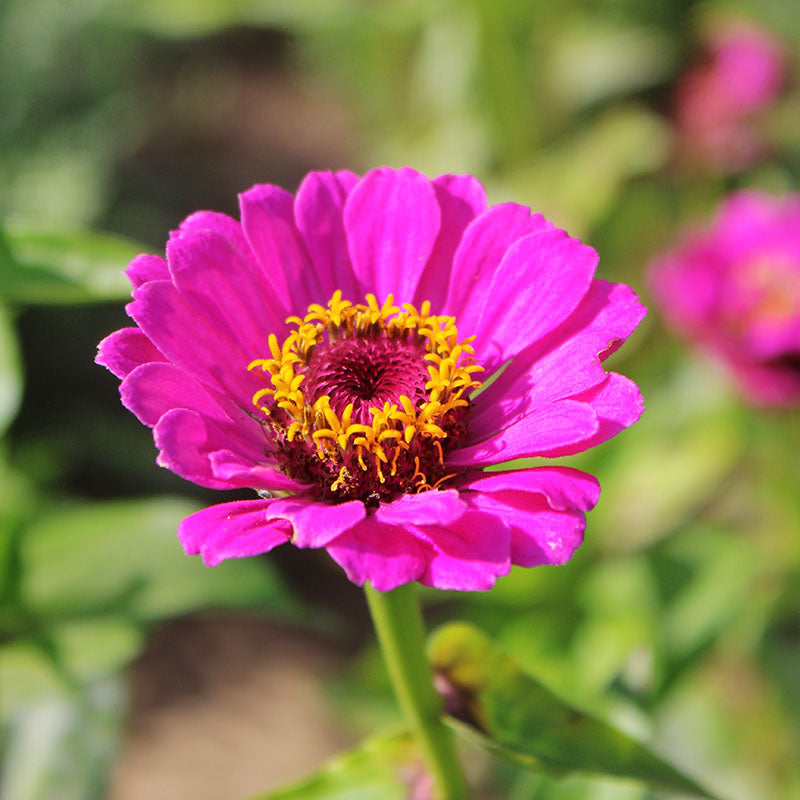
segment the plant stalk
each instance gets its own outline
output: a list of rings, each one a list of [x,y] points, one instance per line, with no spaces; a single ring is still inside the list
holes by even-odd
[[[455,749],[452,733],[443,723],[441,701],[433,686],[430,666],[425,653],[425,631],[415,585],[411,582],[386,593],[379,592],[367,584],[365,592],[383,656],[399,703],[414,732],[433,781],[436,800],[468,800],[468,790]]]

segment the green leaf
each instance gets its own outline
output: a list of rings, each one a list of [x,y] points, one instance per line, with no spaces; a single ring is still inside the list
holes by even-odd
[[[0,435],[15,417],[21,401],[23,383],[21,359],[15,330],[10,315],[5,307],[0,302]],[[3,268],[0,262],[0,275]]]
[[[5,233],[0,233],[5,242],[0,247],[0,295],[17,304],[65,304],[109,301],[127,298],[130,293],[130,286],[122,273],[131,259],[146,248],[134,242],[114,235],[86,231],[46,229],[16,220],[7,220]]]
[[[407,800],[416,781],[423,777],[423,767],[411,735],[406,732],[389,736],[370,738],[351,751],[333,760],[312,776],[296,784],[259,797],[253,800],[375,800]]]
[[[22,595],[29,610],[40,617],[61,618],[77,615],[102,614],[115,610],[142,620],[150,620],[212,606],[258,607],[265,610],[285,612],[291,609],[288,593],[269,565],[254,558],[227,562],[213,569],[206,568],[199,559],[185,556],[175,534],[177,523],[197,509],[191,502],[173,498],[100,503],[76,506],[48,514],[29,526],[21,536]]]
[[[635,740],[606,723],[593,718],[570,706],[533,678],[525,673],[481,632],[468,624],[456,623],[441,627],[431,636],[428,653],[438,677],[448,687],[444,697],[453,716],[448,719],[453,727],[499,757],[530,770],[564,778],[577,772],[640,780],[657,789],[678,792],[712,800],[714,796]]]

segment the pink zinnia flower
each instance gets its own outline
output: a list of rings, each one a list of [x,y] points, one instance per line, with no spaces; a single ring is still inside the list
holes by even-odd
[[[529,566],[567,562],[582,539],[585,512],[598,500],[599,486],[592,476],[556,465],[486,474],[482,468],[517,458],[573,454],[600,443],[637,420],[643,406],[633,382],[600,366],[646,313],[629,287],[593,279],[597,254],[526,208],[509,202],[488,209],[482,186],[473,177],[447,175],[431,180],[412,170],[383,168],[359,177],[349,172],[309,174],[294,197],[274,185],[257,185],[241,195],[241,223],[219,213],[199,212],[186,219],[167,244],[166,257],[139,255],[126,271],[135,289],[127,311],[138,326],[111,333],[100,345],[98,360],[121,378],[122,403],[154,430],[159,464],[200,485],[218,489],[254,488],[262,497],[210,507],[183,520],[177,533],[188,554],[201,554],[206,564],[263,553],[282,543],[325,549],[353,581],[384,591],[412,580],[446,589],[487,589],[514,564]],[[480,384],[507,364],[495,382]]]
[[[764,149],[762,138],[752,124],[752,117],[774,103],[779,93],[785,72],[785,58],[782,46],[774,35],[748,21],[733,20],[717,24],[709,30],[702,59],[690,68],[677,85],[674,100],[674,111],[679,143],[687,158],[705,162],[722,169],[735,170],[746,168],[759,159]]]
[[[694,232],[686,236],[676,249],[656,259],[651,268],[651,284],[667,319],[675,328],[726,363],[746,396],[755,403],[788,405],[800,403],[800,194],[777,197],[750,191],[735,193],[725,201],[714,224],[706,232]]]

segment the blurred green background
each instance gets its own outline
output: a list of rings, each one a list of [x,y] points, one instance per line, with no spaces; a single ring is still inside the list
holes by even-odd
[[[6,800],[238,797],[273,787],[284,774],[268,726],[277,713],[292,749],[290,778],[396,715],[359,593],[323,554],[283,548],[268,557],[208,569],[184,556],[173,533],[178,521],[197,507],[237,496],[206,492],[155,466],[151,434],[118,404],[115,378],[91,363],[98,340],[127,321],[122,307],[129,288],[119,273],[137,251],[162,252],[167,232],[192,210],[207,208],[236,214],[236,193],[257,182],[275,182],[293,191],[307,170],[408,164],[429,174],[470,171],[484,181],[492,203],[511,199],[529,205],[600,251],[600,277],[628,282],[648,301],[643,269],[687,221],[707,219],[725,193],[746,185],[778,192],[800,189],[800,90],[797,82],[800,5],[782,0],[728,4],[640,0],[371,0],[110,0],[6,0],[0,7],[0,702],[0,791]],[[568,461],[599,476],[604,497],[589,518],[586,543],[567,567],[514,572],[487,595],[424,594],[431,621],[465,617],[484,628],[527,670],[567,698],[634,733],[729,799],[800,798],[800,423],[798,413],[751,410],[736,396],[723,373],[666,332],[654,308],[641,328],[610,364],[640,384],[649,407],[640,424],[594,451]],[[789,56],[783,90],[775,103],[748,122],[763,140],[763,155],[743,169],[685,160],[671,114],[675,81],[703,55],[703,35],[723,13],[736,13],[773,32]],[[561,782],[476,760],[474,780],[485,796],[529,800],[640,800],[656,796],[635,785],[577,778]],[[209,709],[167,730],[163,709]],[[258,720],[226,741],[230,717]],[[216,779],[201,770],[216,757],[226,766]],[[302,685],[281,683],[293,672],[309,677]],[[180,778],[200,770],[191,792]]]

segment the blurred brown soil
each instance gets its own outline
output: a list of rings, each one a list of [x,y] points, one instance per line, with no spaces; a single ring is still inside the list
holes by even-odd
[[[115,192],[104,226],[160,247],[166,231],[193,210],[210,209],[238,216],[237,194],[256,183],[270,182],[294,192],[303,176],[312,169],[358,168],[361,129],[354,103],[340,83],[324,71],[303,69],[296,56],[296,43],[281,31],[234,28],[194,40],[154,43],[142,57],[135,91],[140,115],[115,168]]]
[[[223,614],[177,620],[158,629],[146,651],[132,668],[131,715],[112,780],[109,800],[153,800],[247,798],[307,775],[327,758],[354,744],[337,726],[321,685],[324,675],[343,663],[342,654],[319,636],[257,618]]]

